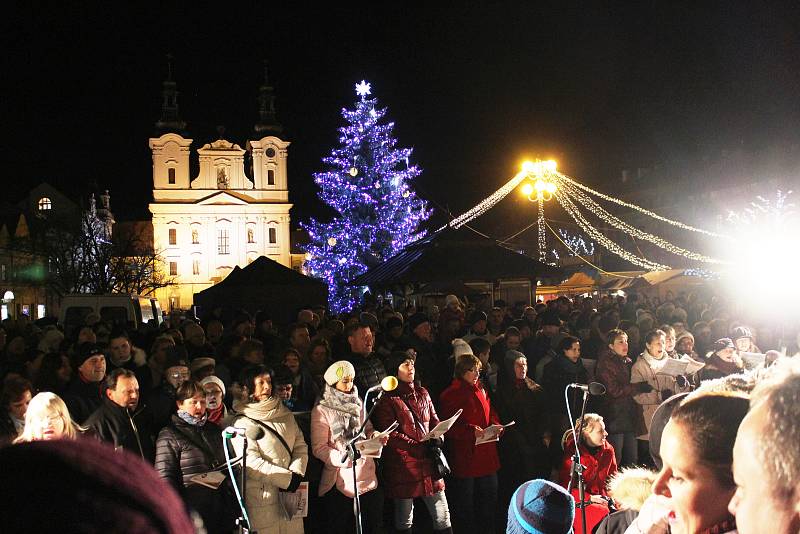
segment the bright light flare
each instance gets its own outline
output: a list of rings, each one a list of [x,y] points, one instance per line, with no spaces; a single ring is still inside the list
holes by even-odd
[[[522,185],[521,192],[526,196],[530,197],[533,193],[534,189],[533,185],[529,182],[526,182],[526,183]]]
[[[722,274],[730,295],[739,303],[768,317],[788,320],[800,313],[800,285],[796,280],[800,254],[797,237],[800,233],[800,215],[793,210],[794,206],[785,202],[787,196],[779,192],[775,204],[760,198],[748,208],[730,216],[731,229],[730,234],[733,239],[727,245],[727,257],[731,262],[730,268]]]
[[[537,176],[542,176],[548,173],[554,173],[557,169],[557,161],[551,160],[542,161],[538,160],[534,162],[530,161],[525,161],[522,165],[522,171],[525,173]]]

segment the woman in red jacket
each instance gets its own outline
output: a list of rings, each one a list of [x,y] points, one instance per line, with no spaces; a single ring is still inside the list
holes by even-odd
[[[586,413],[584,417],[583,429],[579,437],[581,463],[584,467],[583,477],[584,481],[584,501],[587,505],[587,532],[592,531],[593,527],[608,514],[608,502],[607,483],[610,477],[617,472],[617,465],[613,446],[606,440],[608,435],[605,429],[605,425],[602,417],[593,413]],[[564,455],[559,474],[559,484],[566,488],[570,482],[575,445],[572,433],[568,431],[564,440]],[[577,480],[573,480],[570,491],[578,504],[580,502]],[[575,523],[575,532],[580,532],[582,514],[576,512]],[[580,423],[579,418],[575,423],[576,429]]]
[[[498,487],[497,472],[500,466],[496,441],[475,445],[476,439],[483,436],[485,428],[492,424],[500,424],[499,418],[478,378],[481,368],[480,359],[470,354],[459,357],[455,364],[452,384],[440,395],[440,407],[443,417],[448,418],[454,415],[459,409],[464,410],[446,435],[447,455],[452,471],[448,492],[453,514],[453,522],[456,532],[493,532],[495,528],[495,517]]]
[[[452,533],[448,503],[444,489],[444,482],[437,477],[429,451],[431,441],[421,441],[425,434],[439,422],[438,418],[429,394],[425,388],[415,384],[415,357],[413,353],[393,352],[384,364],[388,374],[397,376],[399,384],[396,389],[385,394],[377,404],[372,419],[376,430],[383,431],[397,420],[398,426],[389,436],[389,440],[383,451],[381,459],[385,496],[394,499],[394,523],[398,533],[410,533],[413,522],[413,502],[415,498],[422,498],[431,514],[435,533]]]
[[[585,491],[585,499],[600,504],[605,504],[607,495],[606,484],[609,478],[617,472],[617,466],[613,446],[606,440],[607,435],[603,418],[597,414],[587,413],[584,417],[584,424],[580,440],[581,464],[585,467],[583,476]],[[566,488],[570,480],[572,461],[572,457],[575,453],[575,447],[572,434],[570,431],[564,442],[564,456],[559,475],[559,483]],[[573,482],[572,487],[573,494],[577,500],[577,484]],[[576,429],[580,423],[580,419],[576,421]]]

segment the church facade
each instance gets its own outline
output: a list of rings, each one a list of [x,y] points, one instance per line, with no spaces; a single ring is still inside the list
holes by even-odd
[[[199,159],[199,174],[191,177],[190,160],[193,140],[184,136],[185,124],[179,119],[174,81],[168,80],[164,85],[161,120],[155,126],[166,133],[148,140],[152,158],[153,200],[149,207],[152,217],[154,249],[164,258],[163,270],[175,283],[156,292],[163,309],[188,309],[192,304],[194,294],[222,280],[237,266],[243,267],[263,255],[291,268],[287,160],[289,142],[280,138],[282,129],[275,119],[274,98],[265,74],[265,81],[260,91],[260,119],[244,148],[224,138],[202,145],[196,152]],[[251,174],[246,172],[246,160]]]

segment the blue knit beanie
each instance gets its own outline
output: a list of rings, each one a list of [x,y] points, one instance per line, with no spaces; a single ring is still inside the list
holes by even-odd
[[[573,532],[572,528],[575,512],[575,505],[573,497],[562,487],[554,483],[540,479],[524,482],[514,493],[509,504],[506,534],[569,534]]]

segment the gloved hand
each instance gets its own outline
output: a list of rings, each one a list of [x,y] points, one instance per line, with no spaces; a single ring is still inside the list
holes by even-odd
[[[444,444],[444,439],[441,437],[437,438],[433,438],[429,440],[428,441],[428,446],[431,448],[442,448]]]
[[[664,389],[659,393],[661,393],[661,397],[662,401],[664,401],[668,399],[674,395],[674,391],[670,389]]]
[[[286,489],[282,489],[279,491],[291,492],[295,492],[298,488],[304,477],[296,473],[292,473],[292,477],[289,485]]]
[[[652,392],[654,388],[650,383],[645,381],[646,382],[642,382],[634,383],[633,386],[634,392],[637,394],[647,393]]]
[[[676,384],[681,388],[687,388],[689,385],[689,381],[687,377],[683,375],[678,375],[676,378]]]

